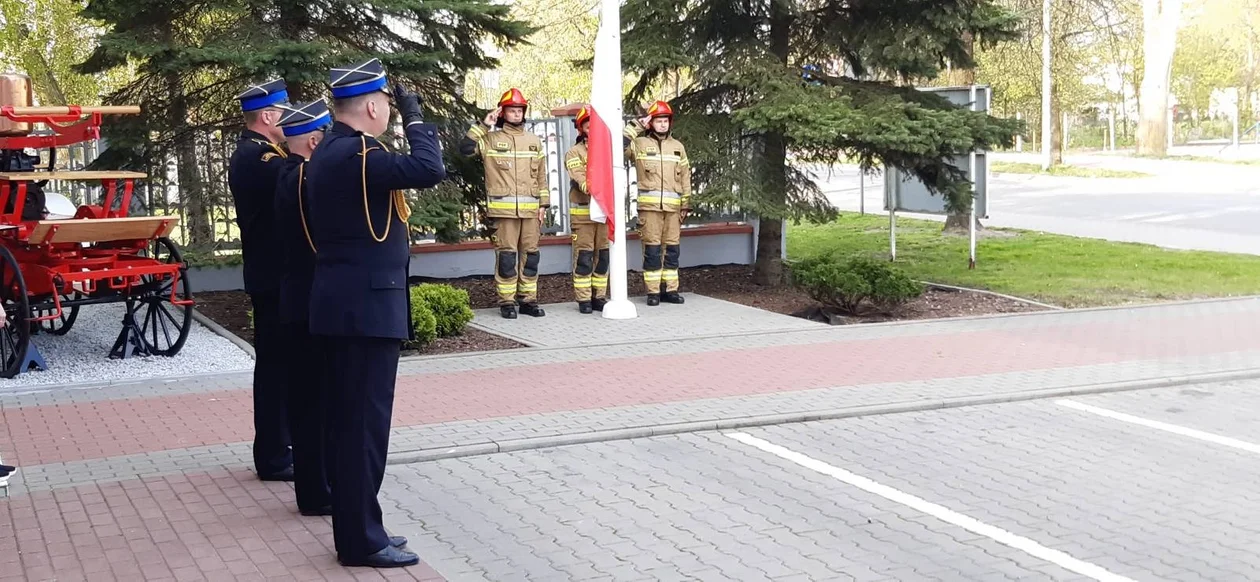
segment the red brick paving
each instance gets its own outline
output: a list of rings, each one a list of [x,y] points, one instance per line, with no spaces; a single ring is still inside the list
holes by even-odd
[[[146,580],[150,581],[343,580],[407,580],[436,581],[444,579],[426,564],[404,569],[343,568],[335,560],[330,522],[325,518],[300,517],[292,504],[292,490],[287,484],[259,482],[248,470],[240,469],[79,486],[0,500],[0,582],[57,580],[98,582]]]
[[[1207,317],[1155,318],[1083,325],[1048,326],[1014,331],[985,331],[844,341],[828,343],[549,364],[399,377],[394,420],[395,427],[465,420],[854,385],[1037,370],[1260,349],[1260,313],[1235,313]],[[245,441],[252,437],[251,394],[244,386],[241,390],[0,410],[11,441],[4,449],[18,465],[41,464]]]

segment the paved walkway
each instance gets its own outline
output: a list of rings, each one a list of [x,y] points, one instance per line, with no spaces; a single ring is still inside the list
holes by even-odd
[[[394,462],[528,447],[545,438],[590,439],[593,433],[625,436],[706,427],[767,414],[790,415],[967,397],[1016,397],[1030,390],[1260,369],[1260,298],[1120,309],[1026,314],[1016,316],[849,327],[811,326],[806,329],[622,341],[610,330],[603,345],[590,344],[406,360],[400,368],[391,454]],[[145,578],[218,579],[238,569],[262,578],[274,557],[309,565],[327,578],[346,574],[332,561],[330,531],[326,520],[297,517],[287,485],[257,483],[248,473],[251,406],[248,374],[224,375],[86,389],[0,394],[0,457],[20,467],[8,501],[0,500],[0,579],[46,579],[52,564],[59,579],[134,579],[138,568]],[[436,578],[434,571],[421,568],[388,575]]]

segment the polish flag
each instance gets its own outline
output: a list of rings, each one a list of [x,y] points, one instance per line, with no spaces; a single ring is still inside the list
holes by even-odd
[[[616,219],[614,173],[614,159],[613,134],[595,109],[590,107],[590,124],[588,137],[587,182],[588,190],[595,205],[591,210],[591,220],[612,225]],[[610,242],[615,240],[615,229],[610,228],[608,235]]]

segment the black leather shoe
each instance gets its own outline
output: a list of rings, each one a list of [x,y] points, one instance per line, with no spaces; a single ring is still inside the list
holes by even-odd
[[[648,306],[658,306],[660,303],[660,296],[656,294],[648,294],[647,297],[646,302]]]
[[[525,303],[520,306],[520,313],[534,317],[545,317],[545,311],[536,303]]]
[[[593,313],[593,309],[592,302],[588,301],[578,301],[579,312],[582,314],[589,314]]]
[[[667,303],[674,304],[683,304],[686,300],[676,292],[667,292],[662,296],[661,300]]]
[[[264,474],[259,475],[260,480],[265,481],[273,481],[290,482],[294,481],[294,477],[293,468],[290,466],[276,473]]]
[[[593,310],[602,312],[607,302],[606,299],[596,298],[591,301]]]
[[[374,554],[358,559],[349,559],[339,556],[338,560],[341,565],[348,567],[354,567],[358,566],[378,568],[384,568],[405,567],[419,564],[419,557],[410,551],[402,550],[391,545],[387,545],[384,549]]]
[[[389,545],[396,548],[401,548],[407,545],[408,541],[406,537],[402,536],[389,536]]]
[[[517,319],[517,310],[515,305],[500,305],[501,316],[506,319]]]
[[[332,505],[325,505],[325,506],[307,509],[299,508],[299,513],[303,516],[313,517],[316,516],[332,516]]]

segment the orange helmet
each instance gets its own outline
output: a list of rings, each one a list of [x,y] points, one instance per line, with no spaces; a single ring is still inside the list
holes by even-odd
[[[647,114],[649,118],[664,117],[668,117],[672,119],[675,114],[669,104],[663,101],[656,101],[648,110]]]
[[[498,103],[499,107],[517,106],[528,108],[528,102],[525,98],[520,90],[516,88],[512,88],[502,94]]]
[[[582,124],[590,119],[590,112],[588,108],[584,106],[579,111],[576,116],[574,123],[580,134],[585,133],[582,129]]]

